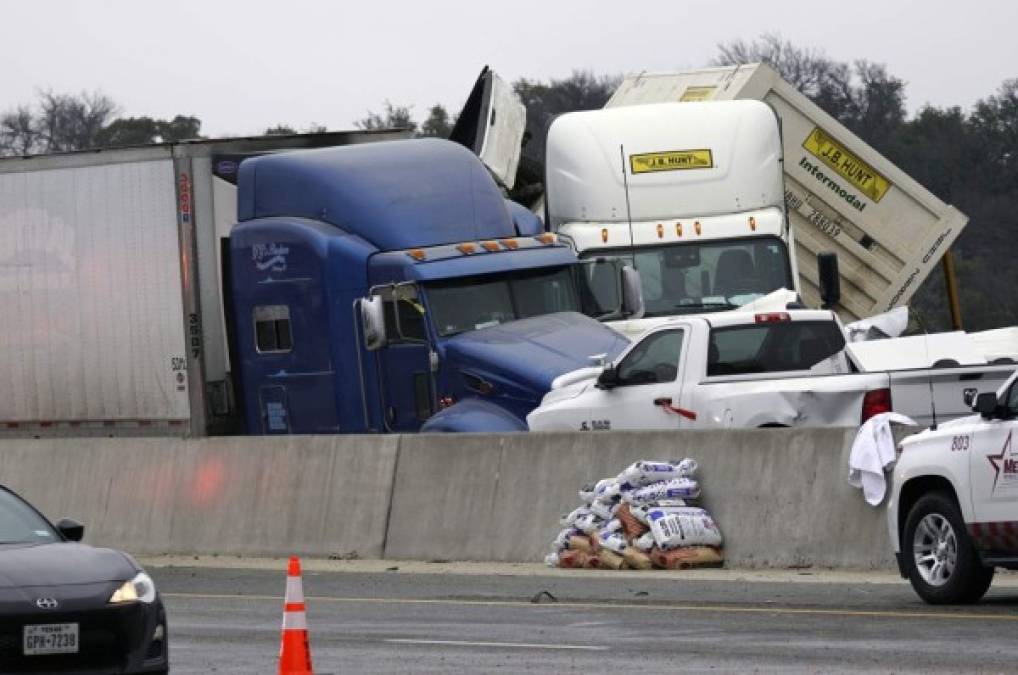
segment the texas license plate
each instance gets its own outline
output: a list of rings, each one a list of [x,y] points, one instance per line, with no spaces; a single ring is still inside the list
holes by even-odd
[[[79,649],[79,624],[75,623],[59,624],[25,625],[23,635],[23,654],[28,655],[40,655],[55,654],[78,653]]]

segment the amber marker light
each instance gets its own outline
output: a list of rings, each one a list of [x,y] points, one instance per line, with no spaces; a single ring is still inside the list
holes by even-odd
[[[696,234],[699,235],[701,234],[701,224],[699,221],[695,221],[694,224],[694,229]]]
[[[607,243],[609,236],[609,232],[608,228],[602,228],[601,231],[601,238],[603,243]]]
[[[658,238],[660,239],[663,238],[664,233],[664,229],[663,224],[658,223],[656,229]]]
[[[676,236],[681,237],[682,235],[682,226],[681,222],[676,222],[675,228],[676,230]]]
[[[413,249],[408,252],[409,256],[418,261],[426,259],[426,253],[421,249]]]
[[[518,248],[519,246],[518,242],[514,239],[506,239],[502,241],[502,242],[505,247],[509,249],[514,250]]]
[[[487,250],[492,252],[501,250],[497,242],[493,241],[486,241],[481,244],[483,248]]]
[[[547,245],[556,243],[557,239],[556,235],[552,233],[544,233],[536,237],[537,240]]]
[[[474,253],[476,248],[474,244],[470,243],[464,243],[457,246],[457,249],[463,253],[468,255]]]
[[[756,229],[756,222],[755,217],[750,216],[748,220],[749,220],[749,224],[751,231],[755,231]]]

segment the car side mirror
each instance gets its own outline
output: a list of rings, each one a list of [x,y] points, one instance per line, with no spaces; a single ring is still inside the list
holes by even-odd
[[[608,390],[618,386],[619,382],[617,371],[614,366],[607,366],[597,378],[596,386],[601,389]]]
[[[980,393],[976,397],[974,409],[977,412],[983,417],[988,419],[994,417],[997,410],[997,398],[995,393],[990,392]]]
[[[83,537],[84,529],[83,525],[71,519],[64,518],[56,523],[56,528],[66,540],[77,542],[81,541]]]
[[[387,342],[386,329],[384,313],[384,304],[381,296],[375,295],[361,299],[358,302],[365,348],[369,351],[375,351],[385,346]]]
[[[840,278],[837,254],[832,252],[822,252],[817,255],[818,263],[818,277],[821,302],[824,309],[831,309],[840,299]]]
[[[641,279],[639,271],[628,265],[624,265],[621,272],[622,286],[622,308],[624,316],[630,319],[638,319],[644,316],[645,310]]]

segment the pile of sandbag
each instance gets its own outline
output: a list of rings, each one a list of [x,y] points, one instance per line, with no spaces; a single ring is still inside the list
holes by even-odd
[[[554,540],[551,553],[544,560],[549,566],[568,568],[640,569],[683,569],[700,566],[720,566],[723,561],[721,532],[708,512],[699,506],[700,486],[695,477],[698,462],[688,458],[678,462],[660,461],[637,461],[616,476],[585,485],[578,493],[584,504],[559,520],[564,528]]]

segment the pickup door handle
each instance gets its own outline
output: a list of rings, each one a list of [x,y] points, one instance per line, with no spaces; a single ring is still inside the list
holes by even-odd
[[[696,420],[697,416],[695,412],[686,410],[672,405],[673,401],[671,397],[661,397],[653,400],[654,405],[662,408],[669,412],[677,414],[690,420]]]

